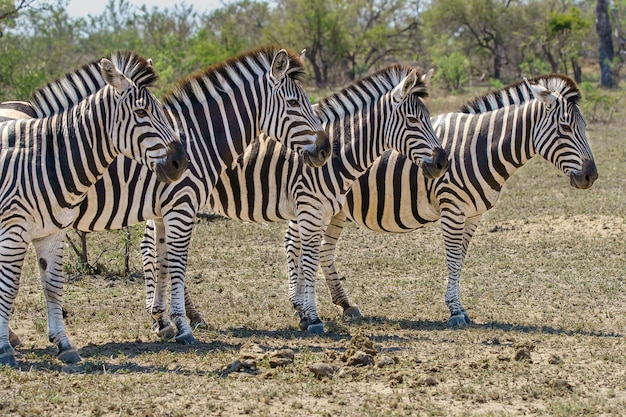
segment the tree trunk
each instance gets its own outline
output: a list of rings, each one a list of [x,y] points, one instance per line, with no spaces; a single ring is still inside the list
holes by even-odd
[[[613,88],[615,85],[612,74],[611,68],[614,56],[614,52],[611,29],[610,21],[608,13],[608,5],[609,1],[605,0],[597,0],[596,13],[596,29],[599,40],[599,60],[601,76],[600,86],[606,88]]]

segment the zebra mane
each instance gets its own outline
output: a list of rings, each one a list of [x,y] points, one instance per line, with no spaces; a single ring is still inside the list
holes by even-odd
[[[39,117],[45,117],[60,113],[67,110],[102,88],[106,84],[101,74],[99,59],[85,65],[79,69],[60,78],[35,91],[32,96],[30,102]],[[118,70],[124,74],[138,87],[151,87],[155,85],[158,78],[152,65],[144,58],[131,51],[120,51],[112,54],[110,59]]]
[[[162,102],[171,104],[175,97],[186,97],[198,95],[193,91],[197,88],[198,83],[206,80],[215,86],[220,90],[230,90],[229,86],[225,85],[230,79],[242,77],[245,73],[249,73],[256,68],[261,68],[265,72],[269,71],[274,58],[278,51],[285,49],[275,45],[271,45],[258,48],[238,55],[227,60],[208,67],[192,74],[185,78],[178,81],[172,90],[165,95]],[[286,73],[289,77],[295,81],[301,81],[304,74],[304,64],[299,55],[286,49],[289,61],[289,67]]]
[[[534,97],[526,84],[523,80],[498,90],[490,92],[471,100],[460,108],[459,112],[472,114],[488,112],[511,105],[520,104],[530,100]],[[552,91],[560,94],[564,99],[573,104],[578,105],[581,98],[581,94],[575,82],[567,76],[562,74],[548,74],[535,77],[528,80],[531,84],[538,84]]]
[[[367,105],[372,103],[391,91],[414,69],[409,66],[398,64],[394,64],[361,79],[353,83],[336,93],[322,99],[317,108],[318,115],[325,115],[328,119],[332,119],[350,112],[357,108],[363,108]],[[420,98],[428,98],[427,86],[421,78],[422,73],[418,73],[417,87],[420,87],[416,93]]]

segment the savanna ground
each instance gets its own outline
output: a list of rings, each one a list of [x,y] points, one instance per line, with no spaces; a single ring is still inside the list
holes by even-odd
[[[144,288],[141,278],[68,274],[66,301],[68,331],[84,360],[70,367],[56,360],[56,349],[47,340],[45,305],[32,251],[26,263],[11,323],[25,344],[16,350],[20,369],[0,369],[0,416],[167,416],[242,415],[265,416],[505,416],[512,415],[591,416],[626,416],[626,224],[626,114],[623,109],[604,122],[589,122],[587,131],[601,177],[589,191],[575,190],[553,166],[537,157],[510,179],[497,205],[483,219],[474,238],[462,274],[461,297],[476,325],[455,331],[447,327],[448,312],[444,300],[447,272],[438,224],[405,235],[380,235],[347,225],[338,248],[337,264],[353,301],[366,317],[359,323],[343,323],[321,280],[318,284],[318,306],[327,330],[324,336],[310,336],[299,331],[287,298],[286,267],[282,245],[285,224],[254,225],[220,219],[199,221],[193,241],[188,272],[189,287],[210,328],[196,330],[197,346],[178,346],[173,341],[161,342],[151,333],[151,321],[143,307]],[[115,264],[121,236],[112,233],[89,236],[91,256],[109,264]],[[430,103],[432,115],[457,108],[461,100],[434,97]],[[131,260],[132,269],[140,270],[140,253],[135,245]],[[317,376],[311,369],[330,372],[330,376]],[[68,249],[68,271],[75,261]],[[618,96],[616,109],[625,108]]]

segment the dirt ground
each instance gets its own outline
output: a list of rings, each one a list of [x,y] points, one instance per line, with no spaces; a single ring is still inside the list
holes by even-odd
[[[18,369],[0,368],[0,416],[525,416],[626,416],[626,173],[626,143],[620,121],[610,124],[589,124],[588,133],[601,176],[590,190],[577,190],[547,161],[533,160],[508,181],[499,203],[485,215],[472,242],[461,277],[461,298],[475,324],[465,329],[448,329],[444,297],[447,273],[439,224],[405,235],[374,234],[348,224],[338,246],[337,265],[351,300],[359,306],[365,318],[357,322],[343,322],[339,310],[332,305],[322,279],[317,282],[318,306],[327,333],[315,336],[300,332],[287,298],[286,262],[281,244],[286,224],[255,225],[223,220],[199,221],[191,249],[187,283],[209,328],[194,330],[198,343],[189,347],[158,339],[151,331],[151,320],[144,308],[143,280],[110,274],[75,276],[69,251],[65,304],[67,332],[84,360],[68,367],[56,358],[56,349],[47,340],[46,309],[32,252],[27,259],[11,324],[24,343],[17,350]],[[121,236],[110,233],[88,237],[92,255],[112,264]],[[131,264],[136,272],[141,268],[139,251],[134,249]]]

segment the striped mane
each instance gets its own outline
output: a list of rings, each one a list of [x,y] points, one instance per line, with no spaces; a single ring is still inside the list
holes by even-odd
[[[471,100],[460,108],[459,112],[472,114],[488,112],[511,105],[518,104],[528,101],[533,98],[532,94],[529,90],[525,82],[523,80],[498,90],[487,93]],[[577,106],[581,98],[581,94],[575,82],[570,78],[561,74],[549,74],[547,75],[542,75],[529,79],[531,84],[538,84],[560,94],[565,100]]]
[[[37,113],[37,117],[45,117],[60,113],[69,109],[87,97],[95,93],[103,87],[105,83],[100,72],[99,59],[98,59],[58,79],[35,91],[31,98],[31,104]],[[153,68],[146,59],[130,51],[119,51],[111,55],[110,59],[116,67],[124,74],[138,87],[151,87],[155,85],[158,78]]]
[[[275,45],[271,45],[252,50],[241,54],[197,72],[179,81],[171,91],[163,98],[163,102],[167,105],[185,98],[200,95],[195,91],[203,84],[208,82],[218,90],[227,91],[232,89],[231,85],[238,79],[249,78],[251,73],[263,74],[271,71],[271,65],[275,56],[281,48]],[[295,81],[300,81],[303,77],[304,72],[303,63],[299,56],[292,51],[287,50],[289,62],[288,76]]]
[[[404,65],[396,64],[387,67],[371,75],[365,77],[353,83],[342,90],[325,98],[320,101],[317,110],[319,116],[324,116],[328,120],[333,120],[357,109],[362,109],[378,100],[379,98],[388,93],[402,81],[414,68]],[[418,74],[417,86],[423,87],[423,92],[419,92],[419,97],[424,98],[428,97],[427,86],[421,78],[422,74]]]

